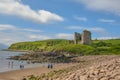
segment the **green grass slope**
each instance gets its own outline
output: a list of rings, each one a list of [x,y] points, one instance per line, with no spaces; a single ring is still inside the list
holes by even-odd
[[[120,39],[103,40],[93,40],[93,43],[90,45],[74,44],[75,43],[71,40],[57,39],[52,39],[50,40],[37,41],[31,42],[21,42],[13,44],[7,49],[12,50],[26,50],[30,51],[28,50],[39,51],[43,52],[45,51],[49,52],[62,53],[67,53],[75,55],[75,54],[78,55],[84,54],[85,55],[94,55],[109,54],[120,54]]]
[[[28,50],[39,51],[43,52],[41,51],[49,51],[53,50],[54,47],[59,46],[64,46],[69,44],[73,44],[73,41],[69,40],[57,39],[55,39],[51,40],[53,39],[49,40],[38,41],[30,42],[21,42],[13,44],[7,49],[12,50]]]
[[[120,44],[120,39],[110,39],[106,40],[95,40],[92,42],[97,43],[101,41],[106,43],[110,43],[114,45]]]
[[[109,39],[107,40],[94,40],[92,46],[96,49],[94,50],[98,53],[96,54],[120,54],[120,39]]]

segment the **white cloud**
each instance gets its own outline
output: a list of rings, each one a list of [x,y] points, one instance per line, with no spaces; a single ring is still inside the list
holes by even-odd
[[[77,1],[84,4],[87,8],[92,10],[99,11],[106,11],[120,16],[120,0],[75,0]]]
[[[36,38],[29,37],[34,34],[34,33],[41,34],[41,32],[44,32],[41,30],[37,29],[23,28],[19,28],[15,26],[7,24],[0,24],[0,35],[1,33],[0,38],[0,43],[6,43],[4,44],[8,45],[12,43],[24,41],[29,41],[41,39],[46,39],[45,38],[42,34],[41,38],[40,37],[40,35],[39,36],[37,34],[36,37]],[[37,35],[38,37],[37,39]]]
[[[74,16],[75,19],[78,20],[82,21],[86,21],[89,20],[85,17]]]
[[[0,24],[0,30],[13,30],[17,28],[13,26],[11,25],[6,25],[8,24],[4,25]]]
[[[10,44],[18,42],[31,41],[41,40],[50,39],[50,37],[46,35],[44,35],[40,33],[36,34],[22,31],[12,31],[10,32],[0,32],[0,34],[3,34],[1,35],[0,36],[0,43],[7,44],[5,45],[10,45]]]
[[[2,34],[0,37],[1,41],[0,39],[0,43],[7,44],[5,45],[10,45],[12,43],[18,42],[22,41],[29,40],[27,36],[28,34],[29,33],[21,32],[17,32],[13,31],[11,32],[7,32],[9,33],[4,32],[0,32],[0,34]]]
[[[15,26],[7,24],[1,24],[0,27],[0,35],[1,33],[0,38],[0,43],[2,43],[6,45],[9,45],[13,43],[27,41],[34,41],[39,40],[54,39],[58,38],[61,39],[73,39],[73,34],[61,33],[56,34],[58,33],[47,34],[47,33],[44,34],[42,30],[30,29],[31,28],[26,29],[28,28],[19,28]]]
[[[119,37],[112,37],[108,36],[110,37],[99,37],[96,39],[102,40],[113,39],[119,39]]]
[[[91,31],[92,35],[92,39],[115,39],[119,37],[112,37],[116,35],[111,35],[111,33],[110,33],[106,30],[104,28],[98,27],[90,27],[76,26],[71,26],[66,29],[68,29],[74,31],[82,32],[81,33],[81,35],[83,30],[87,30]]]
[[[107,31],[103,28],[97,27],[92,27],[94,28],[89,28],[87,29],[94,32],[98,32],[99,34],[99,32],[104,33]]]
[[[13,43],[20,42],[29,41],[33,41],[42,40],[51,39],[51,37],[46,34],[46,36],[44,33],[44,35],[40,33],[38,34],[31,33],[21,32],[16,32],[14,31],[9,33],[1,32],[0,33],[1,34],[2,34],[0,37],[1,41],[0,39],[0,43],[2,43],[8,45],[12,44]]]
[[[20,31],[24,32],[22,31],[27,32],[44,32],[41,30],[37,29],[25,28],[18,28],[15,26],[7,24],[0,24],[0,31],[8,30],[15,31]]]
[[[114,23],[115,21],[116,20],[104,19],[99,19],[98,21],[106,23]]]
[[[41,30],[34,29],[30,29],[24,28],[26,29],[21,29],[21,30],[29,32],[44,32]]]
[[[67,29],[74,30],[81,30],[86,29],[82,26],[69,26],[71,27],[67,27]]]
[[[81,31],[81,34],[83,30],[88,30],[92,32],[92,39],[97,39],[95,38],[100,39],[116,39],[120,37],[115,37],[117,36],[110,33],[105,29],[101,27],[91,27],[77,26],[69,26],[71,27],[67,27],[66,29],[74,31]],[[94,36],[93,37],[93,35],[94,35]]]
[[[65,39],[73,39],[73,34],[61,33],[57,34],[56,33],[56,38]]]
[[[13,15],[17,16],[21,18],[30,20],[40,23],[48,23],[54,21],[63,21],[64,19],[60,16],[56,14],[45,10],[41,10],[35,11],[30,8],[30,6],[22,4],[23,3],[19,3],[22,1],[16,0],[0,0],[0,13],[2,14]]]
[[[32,39],[38,39],[41,40],[50,39],[52,38],[46,35],[29,35],[29,38]]]
[[[17,0],[20,2],[22,2],[22,0]]]
[[[71,27],[67,27],[67,29],[74,30],[89,30],[90,31],[100,33],[98,32],[102,33],[107,31],[103,28],[99,27],[93,27],[89,28],[91,27],[78,26],[69,26]]]

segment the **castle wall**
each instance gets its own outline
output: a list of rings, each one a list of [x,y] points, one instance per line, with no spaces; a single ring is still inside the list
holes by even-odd
[[[91,44],[92,43],[91,38],[91,32],[86,30],[84,30],[82,34],[81,44]]]
[[[75,32],[74,35],[75,40],[74,41],[75,44],[91,44],[92,43],[91,36],[91,32],[86,30],[84,30],[82,34]]]
[[[81,34],[76,32],[74,34],[74,40],[75,38],[74,43],[76,44],[80,43],[81,39]]]

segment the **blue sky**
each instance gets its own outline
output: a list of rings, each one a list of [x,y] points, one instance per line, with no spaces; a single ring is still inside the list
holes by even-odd
[[[120,4],[120,0],[48,0],[0,0],[0,43],[4,44],[9,45],[13,43],[25,41],[32,41],[50,39],[73,39],[73,33],[76,32],[82,33],[83,30],[86,29],[92,32],[92,39],[104,39],[119,38],[120,36]]]

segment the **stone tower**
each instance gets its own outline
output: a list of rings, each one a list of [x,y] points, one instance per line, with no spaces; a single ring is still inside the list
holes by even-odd
[[[81,39],[81,34],[76,32],[74,34],[74,40],[75,38],[74,43],[76,44],[80,43]]]
[[[81,37],[81,44],[91,44],[92,43],[91,36],[91,32],[86,30],[84,30]]]

